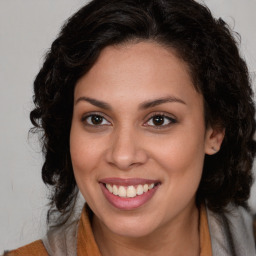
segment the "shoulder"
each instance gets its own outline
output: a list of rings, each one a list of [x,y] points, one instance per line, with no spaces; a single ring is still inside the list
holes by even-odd
[[[9,251],[4,253],[4,256],[28,256],[26,255],[35,256],[48,256],[48,254],[43,244],[42,240],[38,240],[29,244],[19,248],[15,250]]]
[[[213,252],[216,253],[212,255],[240,255],[247,256],[256,255],[255,248],[255,243],[253,234],[253,230],[252,215],[245,208],[228,205],[226,211],[221,213],[215,213],[207,209],[208,220]]]

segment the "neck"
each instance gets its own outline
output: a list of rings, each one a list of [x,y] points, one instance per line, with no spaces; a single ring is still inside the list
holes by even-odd
[[[147,255],[151,256],[155,255],[159,256],[174,255],[185,255],[198,256],[200,251],[199,234],[199,215],[198,210],[195,206],[191,209],[175,219],[165,224],[146,236],[140,237],[124,237],[114,233],[107,227],[95,216],[93,218],[93,230],[96,242],[103,256],[131,256],[129,255],[138,256]]]

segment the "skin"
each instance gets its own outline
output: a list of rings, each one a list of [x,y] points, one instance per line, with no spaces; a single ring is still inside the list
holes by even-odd
[[[153,42],[141,42],[123,45],[106,47],[101,53],[97,61],[88,73],[79,80],[75,88],[74,97],[74,107],[70,138],[70,148],[72,163],[77,184],[83,196],[94,213],[93,224],[93,230],[96,241],[103,255],[199,255],[198,210],[195,203],[195,195],[200,182],[205,154],[215,154],[213,147],[218,150],[223,139],[224,133],[209,127],[205,128],[203,102],[203,96],[197,92],[190,77],[186,63],[179,59],[173,50],[165,48]],[[99,180],[110,177],[127,178],[140,178],[157,180],[161,183],[152,198],[140,207],[132,210],[120,210],[109,203],[103,194],[99,184]],[[143,103],[169,97],[173,100],[145,108],[139,108]],[[92,125],[90,115],[95,114],[105,117],[100,125]],[[92,101],[88,102],[84,97],[94,99],[107,103],[110,108],[106,109],[101,106],[95,106]],[[165,115],[163,125],[155,125],[151,115]]]

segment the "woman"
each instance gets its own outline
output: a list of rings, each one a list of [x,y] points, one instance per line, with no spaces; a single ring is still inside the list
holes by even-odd
[[[52,187],[51,207],[48,214],[48,221],[51,226],[46,238],[6,254],[11,255],[200,255],[255,255],[251,218],[248,213],[247,201],[252,181],[251,169],[255,151],[253,136],[255,131],[254,108],[246,63],[240,58],[235,39],[226,24],[221,20],[215,20],[207,8],[191,0],[107,0],[94,0],[70,18],[53,44],[34,83],[34,98],[35,108],[31,113],[31,120],[36,129],[43,132],[42,140],[45,157],[42,173],[43,181]],[[79,190],[87,203],[78,220],[71,220]]]

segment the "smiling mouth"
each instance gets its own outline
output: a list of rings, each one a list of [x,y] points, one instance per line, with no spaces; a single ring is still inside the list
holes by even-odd
[[[109,203],[120,210],[134,210],[140,207],[148,202],[158,190],[161,184],[159,180],[146,179],[140,178],[129,178],[127,179],[112,177],[108,178],[105,178],[98,181],[102,190],[103,194]]]
[[[124,186],[120,185],[110,184],[108,183],[104,184],[106,188],[111,194],[124,198],[133,198],[144,194],[145,193],[146,193],[152,189],[160,184],[158,181],[157,183],[143,184]]]

